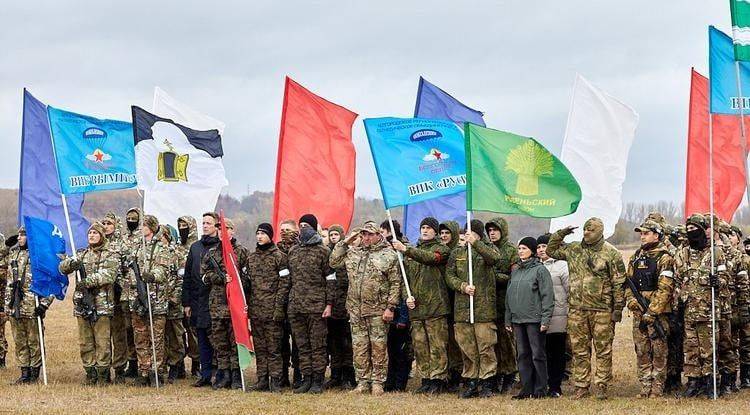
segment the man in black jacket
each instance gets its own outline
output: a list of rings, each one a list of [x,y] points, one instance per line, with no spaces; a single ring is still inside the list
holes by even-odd
[[[219,244],[217,224],[219,220],[218,215],[214,212],[206,212],[202,218],[202,227],[203,235],[201,239],[191,245],[186,261],[183,281],[182,302],[185,314],[189,318],[190,324],[196,329],[200,358],[201,373],[200,379],[193,385],[197,387],[211,386],[211,380],[213,351],[210,341],[211,318],[209,312],[209,295],[210,287],[202,282],[200,271],[201,259],[208,250]]]

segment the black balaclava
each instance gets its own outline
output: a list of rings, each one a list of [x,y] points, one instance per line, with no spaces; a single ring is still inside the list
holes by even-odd
[[[129,231],[132,232],[138,229],[139,223],[138,221],[126,220],[126,224]]]
[[[707,238],[705,234],[705,230],[699,227],[692,230],[687,231],[687,237],[689,245],[692,249],[701,250],[705,248],[707,244]]]
[[[179,228],[179,234],[180,240],[183,245],[187,243],[189,237],[190,231],[189,225],[188,227],[183,228]]]

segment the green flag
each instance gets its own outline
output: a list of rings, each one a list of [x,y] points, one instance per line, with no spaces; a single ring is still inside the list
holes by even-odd
[[[739,61],[750,61],[750,0],[730,0],[730,6],[732,22],[732,31],[735,54],[735,59]]]
[[[478,126],[474,124],[465,123],[466,164],[467,168],[467,209],[472,210],[524,215],[547,218],[564,216],[575,212],[581,199],[581,188],[568,169],[553,155],[534,139]]]

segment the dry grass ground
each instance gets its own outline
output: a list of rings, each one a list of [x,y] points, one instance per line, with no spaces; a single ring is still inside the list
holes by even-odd
[[[638,389],[629,315],[617,328],[614,351],[614,378],[610,400],[602,402],[591,399],[576,401],[569,398],[516,402],[505,396],[482,400],[461,400],[451,394],[432,398],[420,397],[408,393],[392,394],[378,398],[349,395],[345,392],[327,392],[320,396],[300,396],[291,394],[245,393],[192,388],[187,380],[158,390],[121,386],[99,387],[83,387],[79,385],[83,378],[78,352],[76,328],[70,300],[53,304],[46,321],[47,333],[49,386],[8,386],[19,374],[14,365],[12,338],[8,324],[7,331],[12,348],[8,358],[9,368],[0,371],[0,412],[48,414],[53,413],[194,413],[206,414],[229,413],[250,414],[334,414],[343,413],[428,414],[501,413],[524,414],[647,414],[652,415],[717,413],[728,414],[746,414],[750,408],[750,390],[714,402],[703,400],[679,400],[672,398],[645,400],[637,398]]]

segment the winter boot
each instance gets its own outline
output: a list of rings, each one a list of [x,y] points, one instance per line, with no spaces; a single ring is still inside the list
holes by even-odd
[[[138,364],[137,360],[129,360],[128,363],[127,369],[125,373],[125,376],[129,378],[134,378],[138,377]]]
[[[191,376],[200,378],[201,377],[200,368],[200,363],[198,359],[192,359],[191,357]]]
[[[113,380],[114,385],[115,384],[122,384],[126,382],[125,370],[124,366],[113,369],[114,370],[115,376]]]
[[[324,389],[332,389],[341,387],[343,383],[343,368],[331,368],[331,372],[329,380],[325,382]]]
[[[460,398],[465,399],[472,398],[477,396],[479,392],[478,380],[474,379],[470,379],[465,385],[465,390],[460,394]]]
[[[174,383],[177,378],[179,369],[178,370],[178,366],[174,365],[170,365],[168,369],[167,382],[170,384]]]
[[[92,386],[97,384],[98,376],[97,377],[97,372],[95,367],[84,367],[84,368],[86,375],[85,379],[82,383],[82,385],[87,386]]]
[[[490,379],[486,379],[484,380],[480,380],[479,385],[478,394],[477,392],[477,397],[482,398],[491,398],[494,394],[493,386],[494,382]]]
[[[184,359],[183,359],[178,362],[179,363],[175,366],[176,368],[176,374],[175,379],[184,379],[187,377],[186,374]]]
[[[422,378],[421,381],[421,386],[413,392],[416,394],[423,394],[427,392],[430,388],[432,385],[430,380],[426,378]]]
[[[292,388],[295,389],[299,388],[303,382],[303,377],[301,372],[299,368],[294,368],[293,371],[293,377]]]
[[[312,375],[311,385],[307,392],[313,394],[321,394],[323,391],[323,385],[324,373],[317,373]]]
[[[346,366],[342,368],[342,387],[345,389],[353,389],[357,387],[357,383],[354,368],[350,366]]]
[[[268,390],[273,393],[278,393],[282,392],[281,379],[282,378],[276,378],[272,377],[270,380]]]
[[[21,374],[19,378],[14,382],[12,384],[18,385],[22,384],[26,384],[29,383],[30,369],[29,367],[21,367]]]
[[[268,391],[269,390],[271,385],[270,384],[267,376],[263,376],[258,379],[258,380],[250,389],[251,391],[256,392]],[[280,384],[279,387],[280,389]]]
[[[718,397],[714,395],[713,382],[712,376],[705,376],[702,381],[704,389],[704,395],[709,399],[713,399]],[[717,392],[720,396],[720,389],[718,385],[717,386]]]
[[[505,394],[512,390],[516,382],[516,376],[515,372],[510,374],[502,375],[497,378],[498,383],[502,382],[499,389],[500,394]]]
[[[242,388],[242,374],[240,368],[236,368],[231,370],[231,389],[237,390],[241,390]]]
[[[444,393],[447,389],[447,385],[445,381],[440,379],[430,380],[430,386],[426,393],[428,394],[435,395]]]
[[[216,373],[214,381],[212,385],[213,390],[217,390],[225,388],[228,386],[231,386],[231,376],[228,370],[219,369]]]
[[[312,385],[312,374],[308,375],[304,375],[298,387],[294,388],[293,393],[297,394],[302,393],[307,393],[311,387]]]
[[[742,364],[740,368],[740,388],[750,388],[750,365],[746,364]]]
[[[111,384],[111,378],[110,367],[106,366],[106,367],[96,367],[97,380],[97,384],[101,386],[106,386]]]
[[[703,386],[704,378],[694,377],[689,377],[687,385],[685,390],[682,394],[682,397],[687,398],[693,398],[699,396],[703,391]]]

